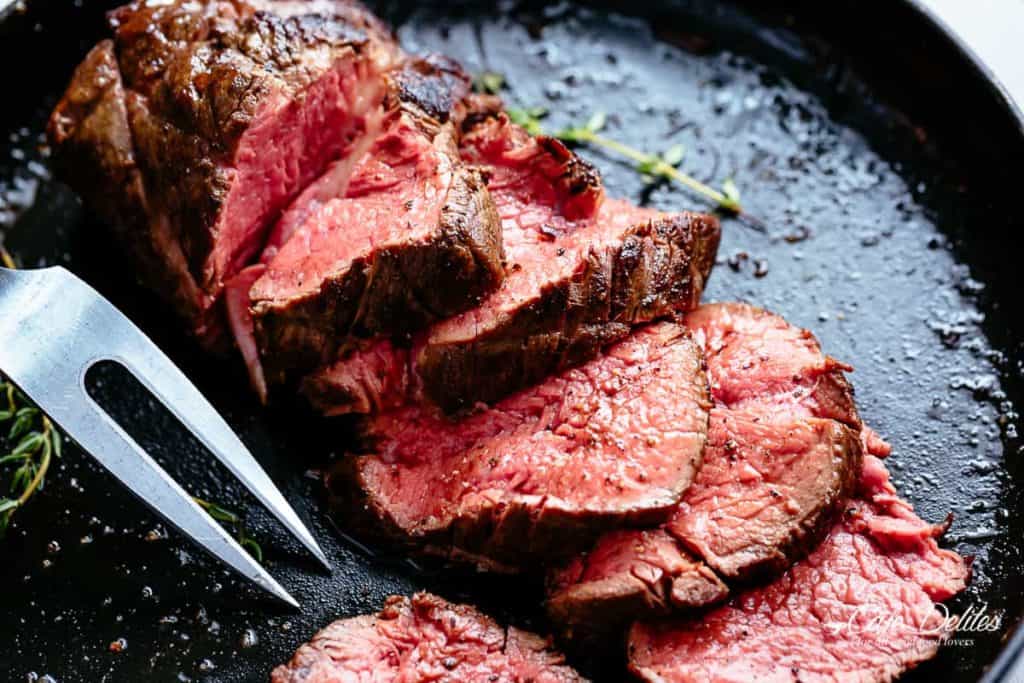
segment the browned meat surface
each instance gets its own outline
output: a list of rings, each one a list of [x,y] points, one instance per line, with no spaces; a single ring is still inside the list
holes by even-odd
[[[670,613],[702,606],[693,602],[663,598],[678,593],[689,594],[692,572],[678,570],[700,561],[727,583],[778,573],[821,541],[854,488],[862,457],[859,435],[844,423],[823,416],[841,415],[852,427],[860,424],[840,365],[824,356],[812,335],[767,312],[745,304],[708,304],[687,315],[684,321],[704,350],[714,406],[711,412],[703,466],[660,535],[658,562],[628,556],[647,550],[632,537],[606,536],[590,553],[553,574],[550,582],[549,611],[569,635],[577,636],[591,624]],[[659,568],[655,590],[630,576],[639,566],[649,576],[651,564]],[[578,614],[604,615],[604,619],[580,620]],[[699,595],[713,601],[723,595],[709,591]],[[628,602],[622,596],[622,586],[633,588]],[[589,570],[579,573],[580,562]]]
[[[639,615],[666,615],[679,611],[699,609],[721,601],[728,595],[728,588],[705,564],[688,553],[673,536],[659,528],[646,530],[627,529],[607,533],[587,552],[579,555],[562,568],[551,573],[548,589],[551,595],[547,608],[553,622],[559,625],[565,638],[576,643],[597,643]]]
[[[967,564],[958,554],[939,548],[935,540],[945,528],[926,524],[897,494],[880,459],[868,455],[861,478],[860,492],[820,546],[770,584],[741,592],[724,605],[699,618],[636,624],[629,635],[630,668],[641,680],[660,683],[776,681],[893,681],[900,673],[934,656],[946,631],[943,613],[934,605],[964,589],[969,573]]]
[[[462,158],[487,170],[489,188],[501,219],[508,273],[502,286],[474,308],[432,326],[408,347],[387,340],[349,355],[311,375],[304,383],[304,393],[324,413],[369,412],[424,398],[450,412],[492,402],[595,355],[601,347],[627,335],[632,325],[696,306],[715,258],[719,236],[718,222],[712,217],[690,213],[668,214],[636,207],[622,200],[605,200],[596,173],[555,139],[531,137],[501,114],[475,111],[468,115],[462,146]]]
[[[398,51],[389,33],[357,3],[345,0],[232,2],[138,1],[110,13],[113,40],[101,43],[75,73],[67,93],[52,115],[49,132],[60,174],[114,229],[134,260],[140,277],[174,304],[203,342],[217,343],[223,327],[218,305],[225,282],[257,255],[272,221],[298,193],[367,133],[367,124],[383,95],[381,72],[393,62]]]
[[[372,680],[376,683],[409,683],[425,681],[480,683],[584,683],[585,679],[565,664],[563,657],[552,649],[548,641],[538,635],[512,627],[504,628],[472,607],[452,604],[432,594],[418,593],[409,598],[397,596],[389,597],[381,613],[336,621],[315,635],[309,643],[301,646],[289,663],[278,667],[271,673],[271,683],[343,683]]]
[[[388,334],[405,334],[476,305],[504,276],[500,223],[480,171],[461,163],[450,113],[469,91],[469,79],[458,65],[441,57],[410,60],[389,76],[388,114],[381,133],[345,177],[334,168],[302,195],[278,225],[265,254],[266,269],[250,290],[255,329],[264,369],[272,383],[299,376],[330,359],[357,339]]]
[[[684,329],[672,323],[660,323],[641,328],[585,365],[552,377],[456,423],[448,421],[419,406],[406,407],[371,418],[366,430],[375,443],[373,455],[344,458],[328,476],[328,485],[340,507],[338,516],[349,524],[362,524],[374,532],[445,555],[472,555],[482,561],[513,567],[564,555],[585,546],[603,531],[630,525],[659,523],[665,519],[693,479],[700,465],[706,435],[708,403],[706,380],[699,351]]]

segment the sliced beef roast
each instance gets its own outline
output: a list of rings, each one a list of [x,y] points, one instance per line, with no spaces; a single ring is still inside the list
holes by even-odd
[[[307,378],[303,389],[317,407],[327,413],[366,412],[400,404],[417,394],[451,412],[494,401],[595,355],[601,347],[626,335],[633,324],[696,306],[714,260],[719,237],[719,224],[713,217],[688,213],[667,214],[636,207],[624,201],[605,200],[596,172],[555,139],[531,136],[501,113],[476,108],[465,118],[462,157],[487,170],[489,188],[501,218],[508,273],[502,286],[477,307],[436,324],[406,347],[388,340],[345,357]]]
[[[742,580],[782,571],[819,542],[854,489],[861,462],[861,445],[857,433],[831,420],[808,418],[791,422],[767,422],[762,416],[715,408],[712,412],[704,467],[665,528],[726,580]]]
[[[468,683],[582,683],[586,680],[564,663],[564,658],[552,649],[549,642],[538,635],[512,627],[504,628],[472,607],[452,604],[432,594],[418,593],[410,598],[395,596],[388,599],[381,613],[336,621],[315,635],[309,643],[301,646],[289,663],[278,667],[271,674],[271,683],[336,683],[362,681],[409,683],[424,681],[456,681]]]
[[[377,441],[374,454],[343,459],[328,476],[328,485],[346,525],[366,526],[391,538],[446,555],[476,556],[483,563],[513,567],[561,556],[584,547],[604,531],[631,525],[656,524],[665,520],[699,469],[706,435],[709,401],[702,357],[686,331],[674,323],[659,323],[641,328],[585,365],[564,372],[455,423],[419,406],[401,408],[369,419],[367,431]]]
[[[854,488],[861,461],[860,425],[841,366],[825,357],[811,334],[788,324],[781,317],[745,304],[709,304],[687,315],[684,321],[704,350],[713,401],[703,466],[666,526],[648,538],[658,539],[656,561],[649,559],[648,544],[638,544],[634,536],[607,535],[591,551],[550,576],[549,612],[568,637],[590,636],[584,630],[642,616],[662,615],[702,606],[695,599],[677,600],[677,594],[713,601],[722,598],[722,591],[692,591],[696,560],[707,564],[702,570],[729,583],[780,572],[821,540]],[[849,424],[820,416],[841,414]]]
[[[395,61],[398,49],[389,33],[365,9],[352,0],[277,0],[206,2],[138,0],[109,14],[114,40],[101,42],[75,72],[71,85],[51,117],[49,135],[61,174],[116,231],[136,262],[139,275],[191,322],[200,339],[213,343],[222,327],[216,308],[225,282],[258,254],[270,223],[300,191],[369,131],[383,94],[381,73]]]
[[[470,80],[454,62],[438,58],[409,60],[388,78],[387,117],[381,134],[345,179],[333,170],[324,178],[331,188],[311,187],[281,222],[292,222],[272,237],[265,271],[250,291],[256,335],[264,368],[271,382],[279,382],[329,361],[353,339],[386,334],[405,334],[478,304],[482,297],[497,287],[504,275],[500,223],[480,172],[460,162],[451,112],[468,92]]]
[[[547,609],[554,623],[558,624],[565,639],[577,645],[599,641],[640,615],[667,615],[677,611],[696,610],[721,601],[728,595],[728,587],[705,564],[680,547],[679,541],[661,528],[647,530],[627,529],[606,533],[589,551],[576,557],[566,566],[551,574]]]
[[[789,323],[781,316],[748,304],[738,303],[704,305],[686,316],[685,323],[705,351],[711,371],[709,375],[717,406],[736,410],[746,410],[774,418],[788,419],[809,416],[834,419],[860,432],[861,426],[854,400],[852,387],[844,375],[851,367],[823,354],[814,333]]]
[[[948,624],[933,602],[947,599],[964,588],[969,574],[967,564],[958,554],[938,547],[935,539],[945,529],[924,523],[897,494],[880,459],[866,456],[858,495],[821,545],[772,583],[736,595],[727,604],[697,618],[636,624],[629,635],[630,669],[643,680],[660,683],[750,681],[888,681],[935,654]]]

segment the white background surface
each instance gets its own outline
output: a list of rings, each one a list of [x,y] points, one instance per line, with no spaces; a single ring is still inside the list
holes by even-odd
[[[958,35],[993,72],[1016,101],[1019,107],[1024,109],[1024,0],[923,0],[925,4]]]

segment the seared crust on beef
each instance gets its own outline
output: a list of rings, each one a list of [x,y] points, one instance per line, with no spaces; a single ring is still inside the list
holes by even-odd
[[[47,131],[48,138],[55,151],[53,162],[60,178],[74,179],[75,187],[92,209],[112,226],[116,242],[137,264],[136,272],[146,285],[164,296],[188,319],[197,315],[200,296],[175,230],[167,221],[151,220],[148,211],[148,201],[135,154],[135,148],[128,120],[123,81],[111,39],[96,45],[76,69],[69,86],[50,118]],[[91,169],[88,173],[80,172],[80,168]]]
[[[339,620],[326,627],[298,649],[289,663],[278,667],[271,673],[271,683],[323,683],[364,680],[411,681],[443,680],[475,682],[496,681],[511,683],[585,683],[585,679],[565,664],[563,656],[552,649],[549,640],[514,627],[503,627],[473,607],[453,604],[429,593],[417,593],[410,598],[395,596],[389,597],[380,613]]]
[[[433,335],[417,356],[416,365],[427,396],[448,413],[469,407],[475,402],[491,403],[515,389],[531,386],[551,374],[593,357],[601,347],[626,335],[634,323],[659,317],[675,310],[687,310],[696,306],[715,256],[719,234],[718,221],[706,215],[683,213],[640,223],[629,230],[619,243],[590,251],[573,277],[551,281],[532,301],[487,321],[485,329],[479,329],[468,339]]]
[[[621,200],[606,200],[597,173],[557,140],[531,136],[503,114],[485,108],[493,99],[471,99],[463,123],[462,158],[486,170],[489,188],[503,226],[507,273],[503,284],[475,308],[435,324],[406,345],[391,339],[343,356],[304,379],[301,390],[323,413],[334,414],[379,410],[425,399],[450,414],[492,402],[594,356],[601,347],[623,338],[634,325],[695,307],[714,262],[720,235],[717,219],[692,213],[671,214],[640,208]]]
[[[388,95],[407,105],[416,107],[427,116],[443,124],[457,118],[470,89],[471,82],[469,77],[459,64],[450,58],[435,54],[431,54],[423,58],[407,60],[400,69],[389,76],[392,86]]]
[[[327,485],[339,517],[350,527],[362,528],[368,536],[389,538],[401,544],[454,558],[475,557],[510,568],[540,564],[584,548],[602,532],[621,527],[650,525],[664,521],[699,469],[706,436],[708,397],[702,360],[690,338],[672,323],[659,323],[642,328],[589,363],[550,379],[454,424],[417,405],[373,418],[368,428],[375,454],[343,458],[327,476]]]
[[[698,610],[721,601],[728,595],[729,589],[710,568],[680,547],[678,541],[661,529],[645,530],[622,530],[605,535],[596,546],[549,576],[547,611],[553,623],[559,625],[561,638],[576,645],[600,642],[635,619],[637,615],[666,616],[676,612]]]
[[[347,196],[336,198],[339,202],[363,203],[370,207],[358,215],[381,225],[351,225],[352,217],[330,227],[337,242],[345,244],[358,234],[366,243],[351,260],[336,257],[329,244],[318,247],[332,259],[328,271],[314,275],[283,246],[267,268],[301,273],[297,282],[263,277],[251,290],[253,318],[264,370],[271,383],[283,383],[329,361],[361,339],[385,335],[401,336],[472,307],[499,285],[504,276],[501,225],[481,172],[460,162],[454,125],[446,122],[450,112],[469,90],[469,77],[452,61],[437,57],[409,60],[390,76],[386,104],[393,113],[376,145],[384,145],[379,156],[395,156],[396,168],[387,165],[356,167]],[[291,237],[308,247],[307,231],[316,231],[332,220],[314,209],[308,223]],[[374,208],[381,204],[406,202],[405,214],[397,207]],[[318,258],[317,247],[312,252],[299,250],[299,258]],[[351,184],[366,181],[372,187],[363,193]],[[414,179],[403,175],[410,164],[417,164]],[[405,149],[417,146],[417,156],[410,160]],[[398,196],[405,183],[412,184],[411,191]],[[366,163],[376,159],[374,146]],[[404,222],[402,229],[387,222]],[[446,194],[435,198],[439,186]],[[404,144],[398,153],[390,149]]]
[[[118,125],[102,130],[74,118],[90,112],[67,102],[58,105],[49,129],[60,174],[105,219],[114,223],[120,241],[126,242],[144,280],[186,317],[201,340],[217,345],[222,324],[217,306],[224,282],[256,256],[271,218],[361,132],[360,110],[347,122],[331,118],[347,106],[332,95],[336,90],[365,91],[372,101],[370,84],[398,52],[391,36],[357,1],[321,0],[310,3],[272,0],[203,2],[138,0],[109,13],[114,39],[100,48],[117,60],[123,85],[106,89],[106,110],[118,109]],[[97,177],[112,180],[110,164],[98,163],[96,149],[123,147],[122,158],[132,157],[133,178],[114,186],[96,183]],[[77,72],[64,100],[74,99],[89,88],[104,88],[109,69],[88,61]],[[139,202],[138,183],[144,188],[145,201]]]

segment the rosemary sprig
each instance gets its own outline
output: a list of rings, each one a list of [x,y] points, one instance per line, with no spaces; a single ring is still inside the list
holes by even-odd
[[[674,181],[711,200],[721,209],[739,215],[743,214],[739,190],[732,179],[726,179],[719,191],[683,172],[678,167],[682,161],[685,151],[681,145],[674,145],[660,154],[651,154],[637,149],[601,134],[607,120],[603,112],[597,112],[590,117],[585,124],[567,127],[549,134],[563,141],[600,147],[613,152],[633,162],[635,168],[648,184],[663,179]],[[545,132],[541,121],[548,113],[542,108],[512,109],[507,111],[509,118],[532,134],[537,135]]]
[[[0,425],[10,425],[5,441],[13,446],[6,454],[0,457],[0,468],[7,470],[13,468],[6,496],[0,498],[0,539],[5,534],[15,513],[27,503],[37,491],[42,491],[53,458],[61,456],[63,439],[50,420],[34,406],[9,381],[0,379]]]
[[[217,504],[206,501],[197,497],[193,497],[194,501],[208,513],[214,520],[230,526],[233,530],[239,544],[244,548],[259,562],[263,563],[263,555],[261,547],[258,542],[249,535],[245,526],[244,522],[238,514]]]

